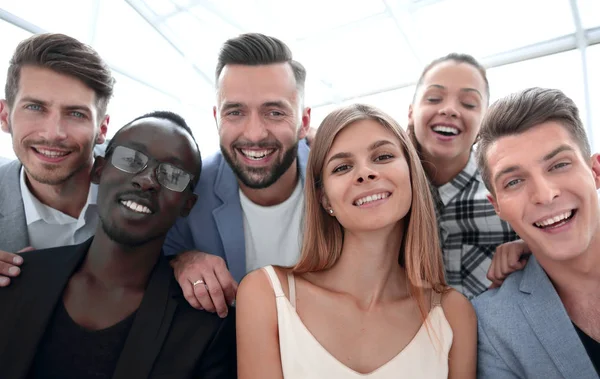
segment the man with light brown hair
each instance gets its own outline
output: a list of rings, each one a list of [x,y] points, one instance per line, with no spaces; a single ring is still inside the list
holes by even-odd
[[[478,378],[596,378],[600,369],[600,266],[600,211],[597,190],[600,186],[600,158],[598,154],[591,155],[589,143],[575,103],[559,90],[532,88],[497,101],[489,110],[481,128],[477,156],[482,176],[491,194],[489,198],[500,218],[508,222],[531,249],[532,255],[525,268],[510,275],[499,289],[490,290],[473,300],[479,323]]]
[[[18,160],[0,165],[0,287],[10,284],[9,278],[19,274],[20,268],[6,263],[11,261],[18,265],[22,262],[22,257],[11,253],[24,249],[38,249],[81,243],[93,235],[98,221],[96,206],[96,186],[90,183],[94,146],[104,143],[109,121],[106,109],[113,92],[114,79],[108,66],[92,48],[69,36],[51,33],[35,35],[21,42],[10,61],[5,90],[6,99],[0,101],[0,120],[2,131],[11,134],[14,151]]]

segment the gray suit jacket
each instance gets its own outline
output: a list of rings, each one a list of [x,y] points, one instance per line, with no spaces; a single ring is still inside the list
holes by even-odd
[[[478,316],[478,378],[486,379],[521,378],[565,379],[598,378],[596,371],[557,293],[545,272],[532,255],[524,270],[511,274],[499,289],[489,290],[472,301]]]
[[[15,252],[29,246],[29,241],[25,214],[20,187],[20,174],[21,164],[17,159],[10,162],[0,165],[0,250]]]

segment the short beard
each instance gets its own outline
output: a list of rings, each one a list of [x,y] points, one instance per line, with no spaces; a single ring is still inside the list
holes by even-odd
[[[294,145],[284,152],[283,157],[280,162],[276,163],[270,168],[245,167],[231,156],[225,147],[221,144],[221,151],[225,159],[234,172],[237,178],[247,187],[253,189],[262,189],[267,188],[274,184],[291,166],[297,157],[298,151],[298,140]],[[254,179],[252,174],[262,174],[262,177],[258,179]]]

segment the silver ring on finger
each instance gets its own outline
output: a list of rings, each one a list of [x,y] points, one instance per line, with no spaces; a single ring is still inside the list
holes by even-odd
[[[192,283],[195,288],[196,285],[203,284],[204,284],[205,287],[207,287],[205,282],[201,279],[199,280],[197,280]]]

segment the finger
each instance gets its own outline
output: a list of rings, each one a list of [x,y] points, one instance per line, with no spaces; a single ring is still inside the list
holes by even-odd
[[[209,272],[204,276],[204,280],[206,285],[205,287],[208,291],[209,296],[219,317],[223,318],[227,316],[228,310],[227,302],[226,302],[223,290],[214,272]]]
[[[9,264],[4,262],[0,262],[0,276],[15,277],[19,275],[21,271],[20,268],[12,264]]]
[[[0,262],[3,262],[7,264],[15,265],[19,265],[23,263],[23,257],[19,256],[19,255],[0,250]]]
[[[10,278],[2,276],[0,276],[0,287],[5,287],[9,285],[10,283]]]
[[[183,280],[185,281],[179,282],[179,283],[185,298],[192,307],[196,309],[202,310],[202,308],[195,296],[194,291],[193,285],[187,280]]]
[[[210,276],[209,274],[203,274],[203,282],[196,285],[192,285],[193,287],[194,295],[197,300],[202,308],[207,311],[213,313],[217,311],[211,297],[208,292],[206,281],[205,277]],[[217,281],[214,278],[213,282]],[[201,280],[197,279],[193,281]],[[214,275],[213,273],[213,279]]]
[[[21,253],[35,250],[36,249],[31,246],[29,246],[27,247],[22,249],[17,252],[17,253]]]
[[[503,250],[501,256],[501,274],[502,274],[501,278],[505,278],[507,275],[513,271],[512,266],[510,251]]]
[[[238,286],[237,282],[234,280],[231,274],[226,267],[221,268],[217,268],[215,271],[216,277],[219,282],[224,293],[225,300],[228,305],[233,306]]]

